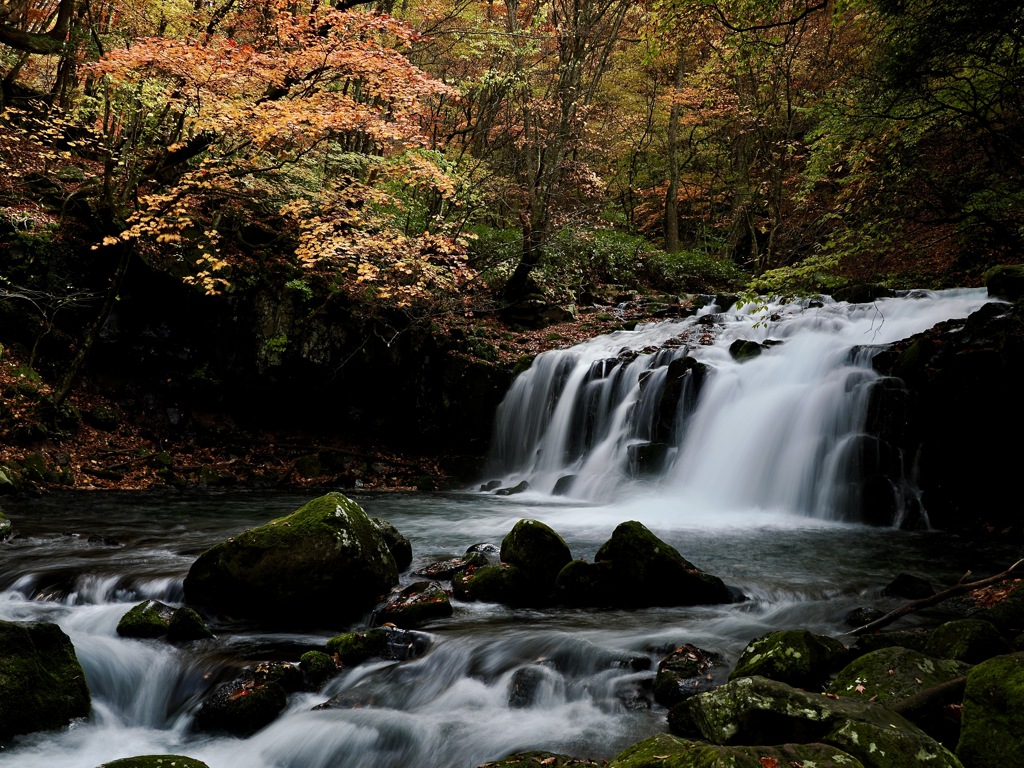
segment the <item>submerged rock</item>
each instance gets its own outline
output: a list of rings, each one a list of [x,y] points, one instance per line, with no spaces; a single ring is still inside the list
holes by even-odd
[[[55,623],[21,623],[0,621],[0,742],[16,735],[64,727],[74,719],[88,716],[91,709],[91,700],[84,673],[69,638]]]
[[[363,614],[398,581],[398,568],[381,533],[358,504],[339,493],[330,493],[306,504],[296,512],[240,534],[204,552],[192,566],[184,582],[186,601],[227,614],[272,623],[288,621],[302,623],[324,622],[325,616],[336,621],[351,619]]]
[[[123,758],[102,764],[97,768],[208,768],[207,764],[198,760],[189,757],[177,755],[146,755]]]
[[[772,632],[752,640],[742,652],[729,678],[733,680],[743,677],[760,676],[802,688],[820,688],[833,670],[844,662],[848,654],[846,647],[838,640],[801,629]]]

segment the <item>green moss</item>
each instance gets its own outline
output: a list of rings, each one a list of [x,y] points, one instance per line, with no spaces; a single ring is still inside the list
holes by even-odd
[[[741,654],[729,680],[757,675],[799,687],[811,688],[822,684],[827,678],[831,670],[845,660],[847,651],[844,645],[835,639],[812,633],[806,630],[785,630],[766,634],[750,642]]]
[[[194,640],[207,639],[214,637],[213,633],[208,628],[200,615],[194,610],[186,606],[182,606],[175,610],[170,619],[167,629],[167,639],[173,642],[185,642]]]
[[[310,651],[303,654],[300,658],[299,668],[305,676],[310,688],[315,690],[320,688],[326,681],[337,674],[339,670],[337,665],[332,657],[326,653],[319,651]]]
[[[0,510],[0,543],[12,537],[13,533],[13,525],[10,519]]]
[[[961,734],[956,754],[967,768],[999,768],[1024,765],[1024,653],[994,657],[978,665],[969,672],[963,703]]]
[[[828,692],[836,695],[878,701],[882,703],[899,702],[927,688],[961,677],[967,673],[968,666],[957,661],[936,659],[903,647],[893,647],[876,650],[856,659],[841,670],[828,688]]]
[[[521,577],[519,569],[514,566],[503,564],[472,568],[454,575],[452,582],[454,595],[457,599],[466,601],[495,602],[509,604],[518,604],[521,600]]]
[[[373,657],[381,655],[387,647],[388,634],[387,630],[378,628],[365,631],[352,632],[339,635],[329,640],[326,645],[327,653],[337,658],[339,662],[346,666],[353,666],[363,662]]]
[[[544,765],[548,768],[586,768],[590,767],[597,768],[601,764],[587,760],[576,759],[565,755],[540,751],[532,751],[513,754],[499,761],[486,763],[482,768],[537,768]]]
[[[97,768],[208,768],[207,764],[189,757],[174,755],[146,755],[124,758],[103,764]]]
[[[768,766],[803,766],[819,768],[863,768],[861,762],[842,750],[821,744],[785,744],[773,746],[718,746],[689,741],[666,734],[658,734],[631,747],[613,758],[609,764],[610,768],[764,768]]]
[[[556,578],[560,570],[573,560],[570,549],[561,536],[547,525],[537,520],[524,519],[519,521],[502,540],[500,556],[502,561],[517,567],[522,571],[525,582],[538,593],[549,592],[554,588]]]
[[[123,615],[117,626],[116,632],[123,637],[144,638],[152,638],[164,636],[167,632],[172,614],[172,609],[156,600],[147,600],[136,605]]]
[[[73,719],[87,716],[91,708],[90,697],[84,674],[69,638],[53,623],[17,623],[0,621],[0,740],[8,739],[13,735],[63,727]]]
[[[945,623],[932,631],[925,647],[925,653],[938,658],[953,659],[970,664],[975,664],[991,657],[1009,653],[1012,649],[993,624],[987,621],[976,619],[964,619]]]

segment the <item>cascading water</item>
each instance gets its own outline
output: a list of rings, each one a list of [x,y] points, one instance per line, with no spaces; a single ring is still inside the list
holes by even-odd
[[[714,304],[685,320],[656,323],[599,337],[569,349],[542,353],[515,382],[498,410],[490,468],[511,487],[526,480],[531,491],[607,503],[654,482],[662,499],[676,499],[681,514],[697,509],[728,511],[762,509],[833,520],[859,519],[866,471],[885,459],[869,456],[879,448],[862,433],[871,392],[880,378],[869,366],[878,346],[904,338],[946,319],[964,317],[986,302],[984,291],[923,292],[861,305],[826,298],[783,304],[749,304],[720,311]],[[888,481],[897,516],[917,502],[911,474],[897,467]]]
[[[877,377],[866,367],[872,345],[911,334],[942,319],[964,316],[985,302],[982,292],[959,292],[859,306],[827,303],[738,310],[601,337],[571,350],[543,355],[515,384],[501,410],[494,460],[509,481],[528,478],[536,491],[506,498],[473,493],[360,496],[368,513],[385,518],[412,540],[415,559],[402,584],[418,579],[412,571],[481,542],[498,543],[519,517],[541,519],[562,533],[574,556],[591,559],[619,521],[639,519],[696,564],[720,576],[751,599],[739,604],[625,611],[527,610],[455,601],[455,615],[427,626],[428,653],[409,661],[373,661],[344,670],[319,692],[293,693],[278,720],[247,738],[200,731],[195,716],[205,696],[244,665],[266,660],[293,661],[343,630],[325,608],[322,631],[271,631],[225,622],[211,624],[216,638],[179,645],[117,636],[118,619],[142,598],[181,603],[183,578],[199,552],[242,530],[294,511],[309,496],[245,495],[52,494],[39,499],[3,501],[18,536],[0,545],[0,621],[56,621],[73,641],[93,697],[92,715],[66,729],[20,736],[0,747],[1,768],[93,768],[114,759],[143,754],[186,754],[217,768],[473,768],[516,751],[538,749],[607,760],[629,744],[665,728],[665,711],[649,699],[654,666],[666,651],[688,641],[733,661],[751,638],[773,629],[798,626],[839,636],[844,615],[858,605],[895,606],[878,597],[879,588],[904,569],[947,584],[968,569],[1018,557],[1012,543],[936,540],[932,533],[873,528],[793,514],[835,510],[857,480],[848,459],[868,452],[858,433],[868,384]],[[736,338],[783,341],[740,365],[727,348]],[[634,504],[577,501],[627,495],[649,481],[657,487]],[[575,475],[569,498],[551,498],[561,476]]]

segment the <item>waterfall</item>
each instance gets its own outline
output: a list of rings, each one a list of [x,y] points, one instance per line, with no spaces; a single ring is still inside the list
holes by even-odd
[[[864,432],[867,409],[881,378],[871,369],[871,360],[880,347],[925,330],[943,320],[965,317],[987,302],[985,292],[980,290],[917,291],[867,304],[837,302],[828,297],[789,302],[748,303],[724,309],[711,304],[692,317],[649,324],[595,338],[569,349],[544,352],[515,380],[497,412],[489,469],[509,486],[528,481],[530,492],[602,503],[621,499],[628,493],[651,489],[664,500],[685,500],[687,507],[723,511],[762,509],[830,520],[861,520],[863,509],[885,495],[897,519],[916,508],[918,495],[905,457]]]

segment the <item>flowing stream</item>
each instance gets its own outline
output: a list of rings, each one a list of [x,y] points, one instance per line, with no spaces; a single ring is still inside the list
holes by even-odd
[[[857,383],[873,375],[851,348],[900,338],[948,317],[964,317],[985,300],[977,291],[861,306],[769,307],[767,323],[754,313],[730,311],[708,326],[695,319],[651,325],[543,356],[514,386],[500,412],[491,473],[508,483],[529,480],[531,491],[506,498],[477,492],[426,495],[364,494],[356,497],[369,514],[387,519],[412,540],[415,560],[403,583],[414,581],[411,571],[480,542],[498,543],[520,517],[543,520],[564,536],[575,557],[591,558],[620,521],[638,519],[696,564],[741,590],[750,600],[736,605],[638,610],[514,610],[491,604],[455,603],[455,616],[429,624],[430,650],[417,660],[369,663],[345,670],[318,693],[291,694],[287,709],[274,723],[248,738],[200,733],[192,725],[203,696],[245,664],[267,659],[292,661],[349,627],[324,614],[316,631],[267,632],[242,624],[212,624],[216,638],[182,645],[118,638],[115,625],[130,606],[147,597],[180,604],[183,578],[198,553],[233,534],[294,510],[312,495],[57,494],[3,505],[19,535],[0,547],[0,619],[57,621],[74,643],[93,697],[93,715],[66,730],[23,736],[0,748],[0,767],[93,768],[106,761],[138,754],[177,753],[203,760],[212,768],[470,768],[519,750],[542,749],[605,760],[646,735],[665,730],[665,710],[649,699],[654,665],[669,649],[688,641],[734,661],[748,640],[771,629],[799,626],[841,637],[845,613],[861,605],[896,606],[878,593],[898,572],[910,572],[941,584],[1012,558],[1012,552],[939,533],[867,527],[847,519],[835,500],[839,445],[858,428]],[[630,446],[652,443],[653,419],[641,401],[685,352],[712,367],[699,397],[674,413],[657,473],[645,478],[630,468]],[[508,693],[515,670],[542,661],[545,676],[537,698],[527,707],[511,706]],[[743,366],[733,362],[725,348],[739,337],[784,341]],[[320,711],[313,707],[340,693],[354,706]],[[559,477],[575,475],[568,496],[552,496]],[[585,381],[597,363],[612,360],[603,374]],[[905,624],[929,620],[915,614]]]

